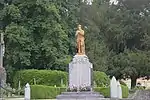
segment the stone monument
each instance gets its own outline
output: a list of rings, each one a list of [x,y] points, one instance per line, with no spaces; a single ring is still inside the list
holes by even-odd
[[[4,46],[3,33],[0,34],[1,35],[0,40],[0,86],[3,87],[4,87],[4,86],[6,82],[6,71],[4,67],[3,66],[3,62],[4,50]],[[3,98],[4,94],[4,91],[1,87],[0,89],[0,98]]]
[[[0,34],[1,35],[0,40],[0,86],[4,87],[4,86],[6,82],[6,71],[4,67],[3,66],[3,62],[4,50],[4,46],[3,33]],[[3,98],[4,93],[3,95],[4,90],[3,92],[2,88],[0,88],[0,98]]]
[[[72,62],[69,63],[69,84],[67,92],[62,93],[62,94],[57,96],[56,99],[59,100],[86,100],[102,100],[99,98],[104,98],[104,96],[96,92],[93,92],[92,89],[92,71],[93,67],[92,63],[90,63],[88,58],[85,54],[84,32],[84,30],[82,30],[81,25],[78,25],[78,30],[77,30],[75,35],[76,37],[77,52],[75,56],[73,57]]]

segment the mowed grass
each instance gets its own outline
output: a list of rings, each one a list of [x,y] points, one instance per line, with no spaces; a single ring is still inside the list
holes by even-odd
[[[24,100],[24,98],[7,98],[4,100]],[[30,99],[33,100],[57,100],[55,99]]]

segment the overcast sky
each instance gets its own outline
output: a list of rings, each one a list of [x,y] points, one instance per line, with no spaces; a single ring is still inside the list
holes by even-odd
[[[118,4],[118,0],[110,0],[110,4],[115,3],[113,4]]]
[[[112,4],[112,3],[116,5],[118,4],[118,0],[110,0],[110,4]],[[87,5],[88,4],[91,5],[93,1],[94,0],[87,0]],[[86,1],[86,0],[82,0],[82,2]]]

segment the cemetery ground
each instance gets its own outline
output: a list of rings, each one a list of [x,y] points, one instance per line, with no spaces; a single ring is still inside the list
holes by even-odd
[[[7,98],[4,100],[24,100],[24,98]],[[34,100],[57,100],[55,99],[31,99]]]
[[[14,82],[13,87],[17,89],[19,84],[20,88],[21,86],[22,90],[24,90],[23,86],[24,87],[26,83],[29,83],[31,88],[31,99],[36,100],[55,100],[56,96],[66,91],[66,87],[67,87],[66,83],[68,82],[68,73],[60,71],[42,70],[22,70],[17,72],[13,79]],[[102,94],[107,98],[109,98],[111,97],[110,92],[110,79],[106,74],[102,72],[94,71],[94,91],[98,92]],[[121,83],[123,98],[127,98],[129,93],[128,87],[127,87],[125,83],[121,82],[119,83]],[[8,100],[23,100],[24,98],[24,93],[20,93],[22,94],[22,98],[10,98],[12,97],[5,99]]]
[[[23,71],[18,71],[14,77],[13,78],[14,84],[12,85],[17,91],[18,85],[19,85],[23,91],[22,92],[20,96],[17,95],[18,93],[16,95],[10,96],[4,99],[7,100],[24,100],[24,87],[26,83],[28,83],[30,84],[31,92],[31,100],[56,100],[56,96],[57,96],[63,92],[67,91],[66,90],[67,85],[65,84],[69,81],[67,79],[68,73],[60,71],[42,70],[21,70]],[[105,98],[110,98],[111,96],[110,92],[111,92],[110,86],[111,86],[110,78],[104,73],[102,72],[94,71],[94,91],[98,92],[104,95]],[[122,97],[125,98],[132,97],[137,90],[140,89],[144,90],[144,88],[140,87],[141,88],[136,87],[135,89],[129,90],[127,86],[124,82],[120,81],[120,82],[122,89]],[[117,95],[116,93],[115,95]]]

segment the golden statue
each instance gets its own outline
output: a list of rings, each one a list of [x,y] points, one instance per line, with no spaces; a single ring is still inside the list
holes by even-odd
[[[85,55],[85,47],[84,38],[85,40],[84,35],[84,30],[82,30],[81,25],[78,25],[78,31],[77,29],[76,33],[75,37],[76,35],[77,48],[77,55]]]

